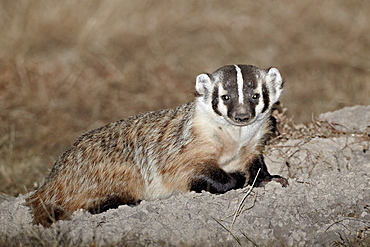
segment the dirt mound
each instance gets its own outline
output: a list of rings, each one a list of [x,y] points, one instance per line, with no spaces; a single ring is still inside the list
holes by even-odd
[[[35,226],[30,223],[32,219],[28,208],[23,206],[25,195],[14,198],[2,198],[0,210],[0,232],[2,243],[11,246],[21,242],[27,245],[94,246],[112,245],[135,246],[282,246],[368,246],[370,242],[370,146],[368,129],[370,116],[370,108],[358,106],[320,115],[319,119],[324,119],[333,126],[340,126],[339,130],[350,132],[340,136],[325,138],[319,137],[284,141],[271,145],[266,153],[266,161],[271,173],[279,174],[289,179],[290,186],[283,188],[273,181],[264,188],[254,188],[243,203],[240,213],[234,217],[239,204],[250,188],[236,190],[220,195],[214,195],[206,192],[179,194],[164,200],[152,201],[144,201],[136,207],[124,206],[96,215],[81,211],[75,212],[71,221],[59,221],[50,228],[46,229],[41,226]]]

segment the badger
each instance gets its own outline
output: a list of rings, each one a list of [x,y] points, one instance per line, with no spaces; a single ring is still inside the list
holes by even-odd
[[[268,182],[274,180],[287,187],[288,183],[286,179],[277,175],[271,175],[268,171],[263,158],[264,143],[271,129],[270,119],[272,106],[280,97],[283,87],[283,80],[277,68],[264,70],[252,65],[227,65],[218,69],[211,74],[201,74],[196,77],[195,100],[175,108],[149,112],[111,123],[103,127],[91,131],[83,135],[57,160],[42,186],[26,199],[26,204],[30,207],[34,217],[34,223],[48,227],[57,220],[68,219],[75,210],[81,209],[94,213],[99,213],[123,204],[136,204],[143,200],[150,200],[166,198],[176,193],[208,191],[212,193],[224,193],[230,190],[241,188],[253,182],[258,186],[263,186]]]

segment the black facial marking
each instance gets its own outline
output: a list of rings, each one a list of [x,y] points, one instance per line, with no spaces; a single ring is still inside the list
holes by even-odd
[[[229,65],[231,66],[225,66],[220,69],[213,72],[219,74],[218,79],[219,77],[221,82],[222,80],[222,87],[227,91],[227,95],[230,97],[229,102],[236,100],[237,102],[238,98],[238,93],[237,76],[237,72],[234,65]]]
[[[212,96],[212,107],[215,113],[221,116],[222,115],[220,111],[218,109],[219,98],[217,97],[219,97],[218,88],[214,88]]]
[[[247,87],[245,87],[245,91],[246,89],[246,88],[255,90],[257,88],[258,84],[256,76],[255,76],[257,68],[255,66],[247,65],[237,65],[240,67],[243,77],[244,82],[247,82]]]
[[[226,100],[223,100],[223,102],[227,107],[227,116],[231,119],[233,119],[233,116],[235,113],[236,108],[239,104],[238,83],[237,85],[237,73],[236,69],[234,65],[229,66],[225,67],[224,68],[222,72],[222,77],[223,81],[222,86],[227,92],[228,98],[230,99]]]
[[[249,96],[248,101],[250,115],[251,117],[255,117],[256,113],[255,111],[256,107],[256,106],[258,103],[259,102],[255,100],[250,97]]]
[[[267,111],[268,108],[270,103],[269,96],[269,92],[267,87],[263,82],[262,87],[262,92],[263,96],[264,108],[263,107],[262,112],[263,114],[266,110]]]

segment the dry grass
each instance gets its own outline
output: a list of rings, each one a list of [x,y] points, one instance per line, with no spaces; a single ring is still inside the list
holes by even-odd
[[[81,134],[85,131],[139,112],[172,107],[191,100],[195,76],[200,73],[209,72],[225,64],[240,63],[254,64],[263,68],[274,66],[280,69],[286,81],[286,89],[282,99],[288,110],[288,116],[294,116],[295,122],[310,122],[312,115],[346,106],[358,104],[370,104],[370,56],[370,1],[307,1],[191,1],[141,1],[97,0],[87,1],[5,0],[0,2],[0,191],[12,195],[32,190],[48,172],[56,158]]]

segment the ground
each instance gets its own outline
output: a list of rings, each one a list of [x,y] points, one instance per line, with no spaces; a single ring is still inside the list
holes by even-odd
[[[32,246],[40,245],[69,246],[111,246],[115,245],[130,246],[307,246],[368,246],[370,242],[370,144],[369,140],[370,106],[356,106],[320,115],[321,129],[310,137],[306,134],[304,138],[285,140],[275,140],[267,147],[266,160],[271,173],[279,174],[288,178],[290,185],[284,189],[280,184],[272,182],[261,188],[247,187],[243,189],[233,190],[221,195],[191,192],[173,196],[167,199],[154,201],[143,201],[137,206],[121,206],[103,213],[94,215],[83,211],[76,212],[70,221],[59,221],[47,229],[39,225],[35,226],[30,223],[32,219],[28,208],[23,205],[25,195],[3,199],[0,205],[0,216],[2,223],[0,229],[4,244],[17,246],[21,243]],[[325,123],[335,134],[326,137],[327,130],[322,127]],[[350,116],[359,116],[351,121],[347,121]]]

